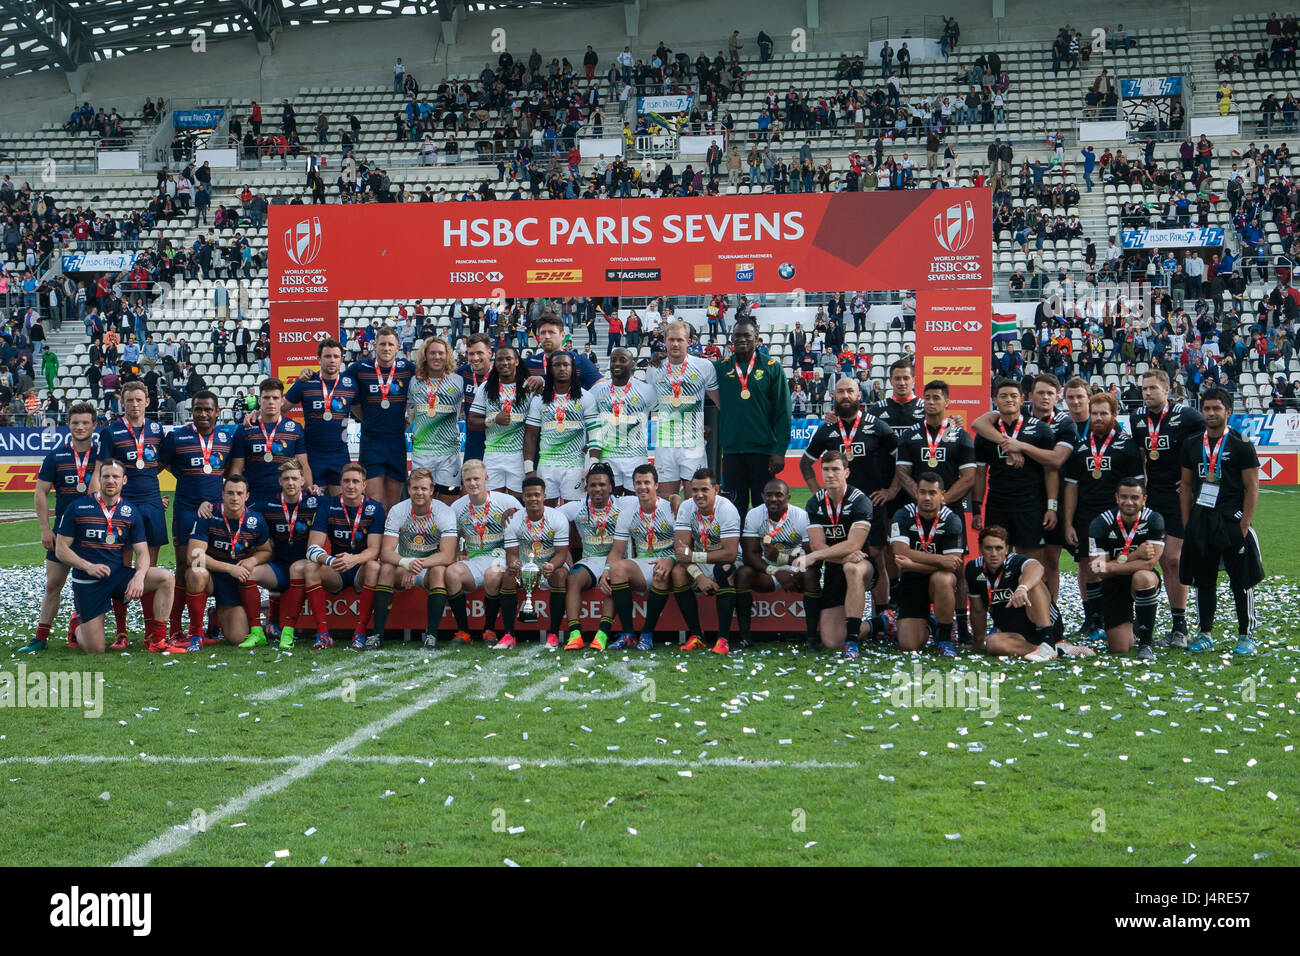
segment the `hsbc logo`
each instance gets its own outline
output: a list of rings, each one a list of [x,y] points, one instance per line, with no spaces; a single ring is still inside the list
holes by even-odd
[[[1282,464],[1275,458],[1267,456],[1261,456],[1259,459],[1259,469],[1261,481],[1271,481],[1275,478],[1282,472],[1283,468]]]
[[[330,338],[330,332],[322,330],[315,332],[296,331],[286,332],[278,332],[277,341],[282,344],[297,344],[321,341]]]
[[[452,271],[449,275],[449,282],[459,283],[489,282],[493,283],[502,281],[504,277],[502,273],[495,271],[484,272],[468,271]]]
[[[285,251],[291,261],[298,266],[307,266],[319,256],[322,246],[322,230],[319,217],[313,217],[300,221],[284,231]]]
[[[983,324],[977,320],[968,320],[963,322],[951,320],[926,320],[924,324],[924,331],[938,333],[962,332],[980,332],[983,328]]]
[[[975,216],[972,202],[968,200],[961,203],[955,203],[934,217],[933,224],[935,236],[941,247],[949,252],[958,252],[968,245],[973,237],[975,226]]]

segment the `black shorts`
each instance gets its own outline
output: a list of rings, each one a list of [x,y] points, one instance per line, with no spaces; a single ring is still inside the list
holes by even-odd
[[[1171,489],[1152,489],[1148,496],[1147,507],[1161,515],[1164,520],[1167,537],[1183,538],[1185,529],[1182,520],[1179,496]]]
[[[841,564],[833,563],[823,563],[825,573],[822,588],[822,596],[819,602],[821,609],[839,607],[844,605],[846,599],[847,581]],[[880,569],[874,560],[864,554],[865,561],[873,568],[867,587],[869,591]]]
[[[1031,643],[1035,641],[1036,627],[1028,617],[1023,608],[1011,608],[999,613],[997,622],[993,622],[993,629],[999,632],[1016,634]]]
[[[1064,548],[1066,545],[1063,522],[1059,518],[1058,513],[1058,520],[1055,526],[1051,529],[1044,532],[1044,538],[1046,546],[1052,546]]]
[[[929,593],[930,575],[912,572],[904,572],[899,579],[899,587],[891,593],[891,597],[897,604],[899,619],[928,619],[930,615],[931,601]]]
[[[893,512],[888,510],[888,506],[882,507],[873,505],[873,512],[867,542],[868,546],[874,548],[888,548],[888,530],[891,518]]]
[[[1134,598],[1132,592],[1132,576],[1124,576],[1106,579],[1102,582],[1101,611],[1103,619],[1103,627],[1108,630],[1123,624],[1132,623],[1134,619]]]
[[[1092,521],[1100,515],[1076,512],[1074,520],[1074,528],[1078,543],[1073,547],[1067,546],[1067,549],[1078,565],[1082,565],[1086,563],[1089,553],[1089,529]]]
[[[1011,546],[1018,551],[1041,548],[1045,545],[1045,535],[1042,527],[1043,509],[1038,502],[1024,503],[1018,506],[1013,503],[1005,505],[985,500],[984,527],[996,525],[1003,527],[1008,531]]]

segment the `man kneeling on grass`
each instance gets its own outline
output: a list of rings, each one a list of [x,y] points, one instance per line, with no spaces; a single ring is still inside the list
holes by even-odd
[[[979,534],[980,556],[966,564],[965,575],[971,605],[974,646],[993,655],[1015,655],[1034,662],[1053,660],[1058,654],[1083,657],[1096,655],[1091,648],[1074,646],[1058,640],[1061,630],[1059,610],[1052,601],[1044,579],[1044,566],[1037,560],[1009,550],[1009,534],[1002,526],[992,525],[984,528]],[[995,630],[987,634],[990,616]]]
[[[241,645],[254,629],[261,635],[261,593],[256,580],[256,570],[271,559],[272,553],[267,523],[261,513],[247,508],[249,489],[244,475],[235,474],[226,479],[222,493],[222,505],[217,513],[197,519],[190,534],[188,546],[190,562],[186,572],[186,600],[189,608],[190,632],[189,652],[201,651],[204,611],[208,594],[214,595],[221,631],[228,644]]]

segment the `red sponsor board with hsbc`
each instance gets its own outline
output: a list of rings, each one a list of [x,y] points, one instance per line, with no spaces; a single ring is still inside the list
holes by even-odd
[[[479,204],[411,204],[271,206],[270,283],[272,298],[327,297],[339,299],[410,298],[567,294],[580,285],[584,294],[617,294],[625,283],[635,282],[640,294],[678,294],[700,282],[753,283],[767,291],[803,289],[975,287],[988,286],[991,273],[990,196],[987,189],[750,196],[742,203],[730,198],[578,200],[552,204],[516,200]]]
[[[269,302],[271,333],[271,361],[273,375],[288,383],[295,379],[303,368],[317,368],[317,343],[328,338],[337,338],[339,334],[338,303],[332,300],[311,301],[294,299],[280,302],[273,298]],[[292,416],[301,421],[300,415],[296,410]]]

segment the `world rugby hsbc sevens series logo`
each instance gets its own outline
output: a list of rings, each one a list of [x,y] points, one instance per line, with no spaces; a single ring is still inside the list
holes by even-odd
[[[322,248],[322,232],[319,216],[300,221],[285,231],[284,240],[286,253],[292,262],[299,266],[307,266],[317,258]]]
[[[949,252],[956,253],[963,249],[973,237],[975,229],[975,216],[971,200],[948,206],[946,210],[936,215],[933,221],[935,236],[942,248]]]

